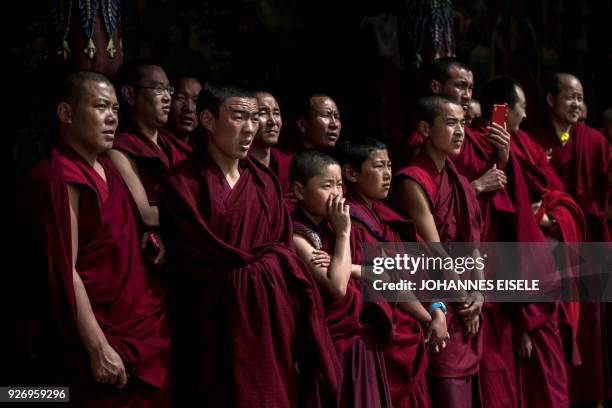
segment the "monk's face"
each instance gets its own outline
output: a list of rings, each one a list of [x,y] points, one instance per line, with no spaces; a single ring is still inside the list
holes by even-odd
[[[259,113],[259,129],[255,137],[254,144],[268,147],[277,144],[282,124],[281,112],[278,104],[275,98],[270,93],[257,93],[257,98]]]
[[[429,126],[429,130],[426,136],[428,141],[433,148],[447,155],[455,155],[459,154],[464,137],[464,128],[465,124],[464,117],[464,112],[461,106],[453,103],[444,103],[441,114],[436,117],[432,125]]]
[[[159,93],[155,88],[166,88],[170,86],[167,76],[163,69],[158,66],[153,65],[141,67],[141,77],[135,88],[134,95],[132,116],[137,120],[152,128],[160,128],[167,122],[170,109],[171,97],[170,93],[165,89]]]
[[[71,133],[73,140],[89,152],[99,154],[112,148],[114,136],[118,123],[118,103],[114,87],[110,84],[88,80],[83,85],[83,94],[77,102],[70,106],[71,116],[69,124]]]
[[[302,208],[314,216],[319,217],[325,217],[327,214],[327,203],[330,198],[343,195],[341,170],[338,164],[333,164],[328,166],[316,176],[310,178],[303,187],[299,189],[296,195]]]
[[[583,89],[579,80],[573,76],[569,75],[561,75],[559,80],[560,84],[560,89],[554,97],[550,94],[547,95],[547,102],[551,110],[553,115],[558,122],[564,125],[570,125],[578,122],[582,113],[582,107],[584,99]]]
[[[354,189],[362,195],[371,200],[381,200],[387,197],[390,187],[392,175],[392,164],[388,156],[388,152],[385,148],[384,150],[375,150],[371,152],[366,160],[362,164],[359,172],[345,168],[345,175],[347,180],[349,180]]]
[[[443,85],[437,81],[432,81],[431,87],[433,94],[440,94],[448,96],[456,100],[467,112],[472,97],[473,87],[473,75],[472,71],[467,70],[456,65],[452,65],[449,69],[448,74],[449,77]]]
[[[257,101],[255,98],[241,97],[230,97],[223,102],[216,117],[209,111],[205,110],[200,117],[202,124],[207,131],[207,143],[211,145],[224,156],[233,160],[242,159],[246,158],[250,147],[259,126]]]
[[[168,119],[168,123],[172,129],[176,129],[180,132],[187,134],[192,132],[197,127],[198,121],[196,111],[198,97],[202,87],[199,81],[194,78],[180,78],[176,83],[174,93],[171,98],[170,109]]]
[[[522,121],[526,118],[526,97],[521,87],[515,86],[516,96],[517,94],[517,100],[513,107],[510,107],[508,110],[506,120],[507,130],[510,132],[515,132],[519,130],[519,126]]]
[[[315,149],[324,150],[328,150],[334,147],[340,135],[341,127],[340,115],[335,102],[330,98],[326,96],[316,96],[311,98],[311,109],[308,118],[303,118],[298,122],[298,126],[302,134],[302,141],[305,147]]]

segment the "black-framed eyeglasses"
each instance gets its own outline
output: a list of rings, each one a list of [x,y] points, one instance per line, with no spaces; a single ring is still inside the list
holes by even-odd
[[[141,88],[152,89],[156,95],[161,95],[166,91],[171,96],[173,95],[175,90],[173,86],[169,86],[165,87],[161,85],[151,86],[145,86],[137,85],[137,88]]]

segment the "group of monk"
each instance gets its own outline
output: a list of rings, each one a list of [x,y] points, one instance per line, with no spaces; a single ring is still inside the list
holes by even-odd
[[[25,235],[30,250],[23,269],[33,287],[27,313],[28,357],[32,384],[69,386],[74,406],[131,407],[439,407],[532,408],[582,406],[602,407],[612,396],[609,355],[611,310],[606,303],[582,302],[491,303],[478,291],[466,292],[458,302],[398,301],[366,301],[363,244],[410,242],[436,243],[525,242],[608,242],[611,145],[603,134],[580,121],[585,95],[580,80],[569,73],[555,73],[545,85],[548,120],[530,131],[521,129],[527,102],[522,85],[510,77],[498,76],[483,84],[478,115],[471,106],[474,77],[470,67],[456,58],[440,58],[428,69],[428,94],[419,99],[412,115],[416,125],[399,152],[392,152],[383,141],[363,134],[343,135],[340,109],[329,94],[309,94],[295,116],[296,143],[284,150],[277,147],[284,122],[278,101],[269,91],[207,82],[186,75],[170,80],[162,67],[150,61],[131,61],[121,66],[113,81],[94,71],[77,71],[66,77],[56,108],[58,133],[48,154],[24,177],[18,207],[31,221]],[[495,104],[507,105],[505,124],[490,121]]]

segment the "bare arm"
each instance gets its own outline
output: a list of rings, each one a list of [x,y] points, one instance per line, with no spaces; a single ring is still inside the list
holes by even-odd
[[[399,186],[400,202],[401,209],[407,212],[414,221],[417,227],[419,234],[426,242],[441,242],[430,207],[424,192],[420,186],[414,180],[406,179]]]
[[[137,168],[134,162],[119,150],[112,149],[106,153],[114,164],[124,180],[130,191],[138,208],[139,212],[144,223],[150,227],[159,227],[159,215],[157,207],[150,205],[146,192],[138,174]]]
[[[115,384],[121,389],[127,381],[125,367],[120,357],[109,344],[94,315],[84,284],[75,267],[78,253],[78,221],[80,193],[76,187],[69,185],[68,190],[70,206],[71,226],[72,266],[73,283],[76,301],[79,332],[90,358],[92,373],[95,380],[102,383]]]
[[[424,325],[428,325],[432,322],[432,317],[419,300],[415,296],[415,301],[404,301],[398,303],[399,307],[410,315]]]

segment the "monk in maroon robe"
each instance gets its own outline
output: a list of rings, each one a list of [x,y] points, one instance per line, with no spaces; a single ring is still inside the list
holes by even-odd
[[[159,228],[159,217],[156,205],[157,186],[162,175],[192,152],[190,147],[162,128],[168,119],[171,99],[174,89],[170,84],[164,70],[159,66],[149,62],[136,60],[122,65],[118,71],[116,81],[124,113],[122,117],[121,129],[117,135],[109,155],[126,182],[137,204],[144,224],[152,228]]]
[[[389,243],[414,242],[418,239],[414,223],[403,218],[380,201],[386,198],[389,192],[392,173],[386,145],[374,138],[364,140],[347,140],[341,143],[338,150],[338,156],[343,167],[343,177],[347,191],[345,195],[351,214],[351,255],[353,264],[362,264],[363,260],[362,245],[383,242]],[[425,378],[427,359],[424,334],[421,325],[433,330],[435,325],[431,325],[432,317],[419,302],[396,302],[391,304],[393,315],[393,324],[391,336],[382,341],[386,368],[394,407],[429,407],[430,403]]]
[[[293,160],[291,168],[291,180],[297,203],[293,213],[294,240],[298,254],[308,265],[310,271],[318,284],[325,307],[327,323],[339,358],[344,368],[342,387],[338,405],[350,407],[392,407],[383,354],[376,339],[389,334],[391,326],[391,312],[387,303],[376,304],[363,302],[359,267],[351,264],[350,232],[351,226],[348,206],[344,205],[341,170],[337,161],[324,153],[312,150],[298,153]]]
[[[531,134],[550,157],[550,163],[557,173],[565,188],[584,212],[587,232],[586,241],[608,242],[610,237],[606,219],[609,209],[610,185],[610,167],[611,150],[610,145],[601,133],[579,122],[584,96],[582,85],[578,79],[571,74],[559,73],[551,76],[546,88],[546,100],[549,112],[549,122],[542,127],[533,130]],[[569,369],[570,400],[574,403],[600,403],[612,396],[612,383],[610,379],[609,337],[606,337],[606,321],[611,318],[605,304],[589,303],[585,302],[580,304],[580,314],[578,343],[582,359],[582,365]]]
[[[252,145],[249,151],[249,155],[271,169],[276,175],[281,186],[284,195],[289,201],[293,196],[291,190],[289,179],[289,169],[292,156],[283,152],[276,147],[282,127],[282,118],[280,108],[277,101],[271,93],[261,91],[256,93],[259,107],[259,128]]]
[[[422,149],[410,164],[396,173],[394,180],[397,207],[408,214],[415,222],[419,233],[426,242],[463,242],[478,243],[480,239],[481,219],[479,208],[474,191],[467,180],[456,171],[448,156],[459,153],[464,137],[464,110],[454,99],[438,96],[428,96],[418,102],[419,129],[426,141]],[[446,318],[450,337],[446,348],[437,353],[431,353],[427,373],[432,406],[472,407],[478,400],[476,377],[482,354],[482,337],[479,333],[481,312],[483,300],[482,295],[476,292],[469,295],[464,302],[449,304]]]
[[[543,303],[519,304],[513,316],[512,338],[519,358],[516,365],[519,406],[568,406],[567,381],[562,343],[558,326],[558,303]],[[497,193],[497,197],[507,197],[514,212],[509,213],[510,217],[491,219],[485,225],[485,231],[490,238],[497,237],[497,241],[534,242],[546,242],[546,238],[537,223],[533,213],[528,190],[519,161],[510,149],[510,136],[505,129],[498,125],[476,120],[469,135],[470,143],[466,143],[465,148],[454,161],[458,169],[464,169],[464,174],[473,174],[478,167],[483,170],[490,166],[503,166],[505,161],[505,172],[508,184]],[[539,270],[545,271],[544,276],[554,272],[555,268],[551,253],[540,253],[542,258]],[[495,388],[483,386],[483,400],[495,399]],[[527,278],[524,274],[530,271],[529,263],[525,263],[517,272],[517,276]],[[485,351],[500,350],[490,347],[491,343],[486,340]],[[507,364],[501,367],[509,367],[506,360],[509,357],[500,355],[502,361]],[[491,200],[493,214],[497,211],[495,202]],[[494,371],[494,366],[487,364],[487,371]],[[492,134],[492,129],[497,129],[501,134]],[[488,381],[485,373],[482,381]]]
[[[510,150],[519,163],[525,179],[536,218],[543,232],[552,239],[562,242],[581,242],[585,237],[585,223],[582,211],[569,194],[565,193],[564,186],[554,170],[548,162],[544,150],[523,131],[518,128],[525,116],[526,100],[525,95],[519,83],[508,77],[496,77],[487,83],[483,89],[482,96],[486,118],[489,118],[493,104],[506,104],[508,108],[506,125],[512,136]],[[568,335],[566,352],[566,360],[572,364],[580,365],[580,357],[576,342],[579,312],[579,304],[575,302],[563,302],[561,306],[560,323]],[[576,278],[578,271],[570,267],[565,271],[568,275],[563,277],[569,281]],[[571,260],[567,259],[565,264],[571,264]]]
[[[162,181],[159,194],[162,234],[169,247],[169,262],[172,272],[170,295],[176,330],[174,363],[176,368],[177,402],[180,406],[198,404],[204,406],[267,406],[274,407],[317,406],[336,402],[340,377],[340,369],[325,322],[323,306],[314,280],[294,251],[291,224],[277,180],[269,169],[246,156],[258,127],[258,108],[254,93],[236,88],[206,84],[199,101],[200,121],[207,133],[207,148],[177,165]]]
[[[69,76],[64,84],[63,100],[58,104],[59,138],[49,153],[26,177],[22,208],[29,218],[33,240],[30,252],[25,260],[37,291],[33,299],[32,346],[39,372],[33,373],[42,384],[70,385],[70,400],[75,406],[100,407],[159,407],[171,405],[167,389],[170,337],[170,328],[165,312],[165,302],[145,265],[144,257],[140,249],[140,235],[135,206],[129,191],[111,162],[103,153],[111,148],[118,121],[118,105],[114,88],[105,76],[89,71],[79,71]]]

